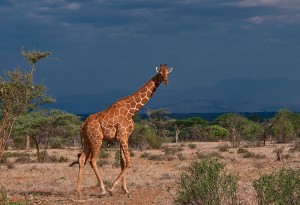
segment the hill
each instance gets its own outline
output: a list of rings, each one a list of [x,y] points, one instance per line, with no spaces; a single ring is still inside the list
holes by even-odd
[[[158,89],[146,106],[152,109],[165,108],[172,113],[212,113],[235,112],[271,112],[278,111],[279,108],[285,107],[295,111],[300,111],[300,95],[299,91],[300,85],[300,80],[293,80],[285,78],[280,78],[260,80],[256,80],[245,78],[227,79],[210,87],[196,87],[192,89],[180,90]],[[61,97],[57,98],[57,102],[54,107],[75,113],[90,113],[97,112],[104,109],[117,100],[133,92],[115,91],[110,91],[91,95],[81,94]]]

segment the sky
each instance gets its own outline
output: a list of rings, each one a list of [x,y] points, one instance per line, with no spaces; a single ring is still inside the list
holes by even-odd
[[[142,0],[88,0],[84,1],[54,0],[0,0],[0,70],[2,76],[2,71],[20,66],[25,69],[29,66],[20,54],[20,48],[52,51],[57,59],[38,62],[35,80],[46,85],[51,95],[55,97],[66,96],[77,94],[94,94],[113,90],[134,91],[156,74],[155,67],[165,63],[175,68],[169,77],[169,85],[161,89],[171,89],[184,90],[199,86],[210,86],[227,79],[245,77],[253,79],[264,79],[282,77],[300,80],[300,0]]]

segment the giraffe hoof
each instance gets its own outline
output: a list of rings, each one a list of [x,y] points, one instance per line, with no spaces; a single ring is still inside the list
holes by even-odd
[[[112,191],[114,190],[107,188],[108,192],[109,192],[110,196],[113,196],[113,192]]]
[[[129,195],[129,192],[127,188],[123,188],[121,189],[125,192],[124,193]]]
[[[102,196],[106,195],[106,192],[104,191],[103,190],[100,194],[100,196]]]

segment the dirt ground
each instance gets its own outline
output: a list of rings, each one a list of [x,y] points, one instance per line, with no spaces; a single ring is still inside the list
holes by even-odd
[[[78,170],[78,165],[71,167],[67,167],[71,161],[76,160],[79,149],[53,149],[48,151],[50,155],[62,156],[67,157],[69,161],[64,163],[14,163],[14,168],[10,169],[4,164],[0,164],[0,188],[6,192],[10,201],[34,204],[108,204],[116,205],[121,204],[133,205],[148,204],[169,205],[174,204],[177,188],[177,181],[180,175],[188,166],[192,161],[198,159],[197,153],[201,152],[207,155],[212,155],[221,157],[221,161],[225,163],[228,171],[239,174],[240,179],[238,193],[241,204],[248,205],[257,204],[255,198],[255,191],[252,185],[252,181],[258,178],[262,174],[271,172],[285,166],[300,167],[300,152],[290,153],[288,158],[281,162],[276,161],[276,156],[273,152],[275,148],[284,146],[284,154],[288,154],[291,144],[269,144],[264,147],[247,148],[257,154],[267,155],[264,159],[251,158],[245,158],[240,154],[238,154],[236,148],[231,148],[227,151],[223,152],[219,151],[219,147],[230,143],[222,142],[201,142],[193,144],[197,147],[189,146],[190,143],[166,144],[163,146],[172,147],[179,147],[179,150],[165,158],[163,149],[157,150],[133,150],[133,167],[128,170],[127,177],[127,183],[130,194],[124,194],[119,185],[115,189],[113,197],[108,194],[104,196],[100,196],[100,190],[95,176],[89,164],[87,164],[84,171],[83,190],[83,198],[79,200],[76,194],[76,185]],[[116,149],[107,149],[110,154],[108,158],[103,159],[106,163],[99,168],[106,184],[109,186],[120,172],[120,168],[114,167]],[[156,161],[141,157],[145,152],[164,157]],[[15,158],[8,158],[9,161],[14,162]],[[36,150],[31,150],[30,153],[34,154]]]

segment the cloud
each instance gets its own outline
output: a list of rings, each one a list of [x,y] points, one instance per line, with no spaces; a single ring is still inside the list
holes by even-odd
[[[267,7],[276,7],[290,9],[300,9],[300,7],[299,0],[242,0],[238,1],[235,1],[223,3],[226,5],[230,5],[240,7]]]
[[[78,3],[70,3],[66,5],[66,8],[69,10],[78,10],[80,8],[80,4]]]

